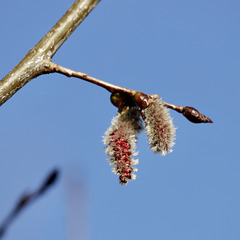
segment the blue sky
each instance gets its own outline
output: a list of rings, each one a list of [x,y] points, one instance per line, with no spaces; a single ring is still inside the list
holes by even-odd
[[[145,133],[140,135],[137,147],[139,160],[137,179],[131,182],[125,187],[119,185],[117,176],[112,173],[104,151],[102,138],[117,110],[109,101],[110,95],[106,90],[77,79],[72,79],[56,74],[41,76],[29,83],[0,108],[0,221],[6,216],[22,193],[36,188],[51,169],[57,167],[61,172],[59,182],[41,198],[23,211],[11,226],[5,236],[5,240],[22,239],[67,239],[118,240],[122,239],[207,240],[236,240],[240,238],[240,196],[239,183],[240,179],[239,138],[239,122],[240,65],[239,0],[205,0],[199,1],[179,0],[160,1],[156,0],[146,1],[133,0],[123,1],[103,0],[93,11],[63,45],[52,60],[59,64],[121,86],[142,91],[149,94],[159,94],[163,100],[178,105],[195,107],[212,119],[215,124],[206,124],[194,125],[175,112],[170,111],[177,129],[176,143],[172,153],[163,157],[152,153],[148,146]],[[1,62],[0,79],[6,75],[24,56],[31,47],[35,45],[66,11],[73,1],[44,0],[40,1],[25,0],[19,1],[2,1],[0,18],[1,38],[0,42]]]

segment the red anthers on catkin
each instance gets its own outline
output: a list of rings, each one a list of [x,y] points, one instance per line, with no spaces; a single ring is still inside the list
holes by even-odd
[[[163,155],[165,155],[173,150],[171,148],[175,143],[174,144],[175,134],[176,129],[173,125],[173,123],[167,108],[164,105],[162,100],[156,95],[155,94],[152,98],[152,102],[149,106],[142,110],[142,112],[143,118],[146,124],[145,129],[146,129],[146,133],[148,137],[149,144],[154,153],[159,153]]]
[[[136,175],[132,173],[137,171],[137,169],[131,166],[137,164],[138,160],[133,159],[132,156],[136,156],[138,154],[135,151],[137,139],[137,135],[143,128],[142,121],[140,117],[140,113],[138,108],[134,107],[131,108],[127,107],[113,119],[110,127],[106,132],[104,137],[103,142],[107,145],[105,149],[106,154],[109,155],[109,162],[113,167],[112,171],[119,176],[119,181],[121,185],[126,185],[128,181],[136,178]]]

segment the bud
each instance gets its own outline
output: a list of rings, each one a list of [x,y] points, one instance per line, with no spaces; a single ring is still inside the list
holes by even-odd
[[[199,112],[199,111],[192,107],[187,106],[183,108],[182,113],[188,120],[194,123],[213,123],[212,120],[207,117]]]
[[[110,99],[112,104],[115,106],[121,111],[126,107],[129,106],[133,106],[134,104],[133,100],[132,99],[128,94],[121,92],[114,92],[113,94],[112,92]]]
[[[132,173],[137,171],[137,169],[131,166],[136,164],[139,162],[131,157],[138,155],[135,151],[137,139],[137,135],[143,128],[142,121],[140,117],[140,112],[138,108],[134,107],[128,107],[123,109],[112,121],[111,125],[106,132],[104,137],[103,142],[107,145],[105,149],[106,154],[109,155],[109,161],[111,165],[113,165],[112,171],[119,176],[119,181],[121,185],[126,185],[128,181],[136,178],[135,174]]]
[[[153,95],[151,104],[149,104],[149,106],[142,110],[143,119],[144,119],[146,125],[145,127],[148,138],[149,144],[154,153],[159,153],[163,155],[165,155],[173,150],[170,148],[173,147],[175,143],[174,144],[175,134],[176,129],[173,125],[173,123],[167,108],[165,107],[163,102],[157,95]]]
[[[136,94],[134,96],[134,100],[137,106],[138,106],[142,109],[145,109],[146,108],[151,104],[152,100],[152,96],[147,94],[145,94],[142,92],[136,92]],[[154,94],[153,96],[155,96]]]

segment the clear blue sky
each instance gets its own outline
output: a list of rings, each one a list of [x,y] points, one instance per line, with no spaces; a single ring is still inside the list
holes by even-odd
[[[129,239],[174,240],[240,240],[240,167],[239,148],[240,40],[240,2],[236,0],[204,0],[200,1],[180,0],[151,0],[147,1],[133,0],[119,1],[103,0],[84,21],[55,55],[53,61],[66,67],[81,71],[114,84],[152,94],[157,93],[167,102],[184,106],[189,105],[195,107],[212,119],[214,124],[194,125],[178,114],[171,111],[177,131],[176,143],[172,153],[163,157],[152,153],[148,146],[145,134],[141,133],[137,147],[140,162],[138,166],[137,180],[131,182],[125,187],[119,185],[117,176],[112,173],[104,151],[102,138],[117,110],[109,101],[109,93],[105,90],[80,80],[67,78],[56,74],[41,76],[29,83],[0,108],[0,221],[6,216],[22,193],[36,188],[52,168],[57,167],[61,170],[60,181],[39,200],[27,208],[14,222],[5,236],[6,240],[24,239],[111,240]],[[6,75],[55,23],[74,1],[40,0],[15,0],[1,2],[0,26],[1,32],[0,46],[1,60],[0,79]]]

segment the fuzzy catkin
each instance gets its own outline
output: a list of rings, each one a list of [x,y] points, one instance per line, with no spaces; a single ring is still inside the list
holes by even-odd
[[[163,155],[165,155],[173,150],[170,148],[173,147],[175,143],[174,144],[175,134],[176,129],[174,126],[170,115],[167,108],[164,106],[163,101],[158,97],[156,97],[152,99],[153,102],[146,108],[142,110],[143,120],[144,118],[145,123],[146,135],[147,133],[150,148],[152,149],[154,153],[159,153]]]
[[[126,185],[128,181],[136,178],[136,175],[132,173],[138,170],[132,166],[137,164],[139,162],[131,157],[138,155],[136,151],[135,151],[137,139],[137,135],[143,128],[142,121],[140,117],[140,113],[139,109],[134,107],[130,108],[128,107],[120,113],[112,120],[111,125],[106,132],[104,137],[103,142],[107,145],[105,149],[106,154],[109,155],[109,161],[111,165],[113,165],[112,171],[119,176],[119,181],[121,185]]]

